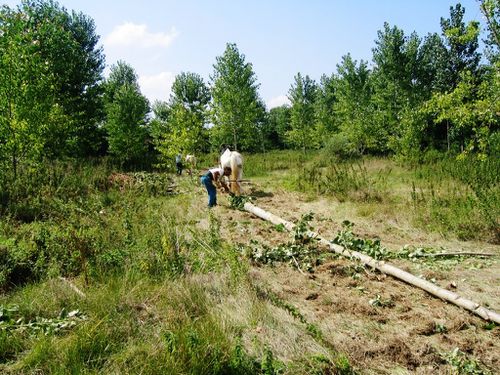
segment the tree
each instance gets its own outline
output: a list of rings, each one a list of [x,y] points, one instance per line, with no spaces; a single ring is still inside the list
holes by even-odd
[[[0,159],[8,157],[10,169],[16,177],[19,163],[37,163],[46,158],[54,158],[69,154],[73,156],[77,150],[96,150],[99,146],[99,129],[97,125],[102,117],[102,103],[100,93],[100,86],[104,64],[104,57],[101,49],[95,47],[98,40],[92,20],[80,13],[69,13],[55,2],[38,0],[30,1],[24,0],[15,11],[4,5],[0,11]],[[82,155],[83,151],[76,154]]]
[[[337,101],[334,108],[341,134],[344,135],[359,153],[363,153],[365,149],[372,150],[378,149],[376,135],[372,133],[373,127],[371,98],[372,94],[371,75],[366,62],[362,60],[359,63],[348,54],[342,57],[342,62],[337,65],[336,93]]]
[[[201,76],[195,73],[182,73],[177,75],[172,87],[172,93],[168,104],[156,106],[155,114],[159,117],[163,115],[164,119],[161,124],[162,130],[155,133],[155,146],[162,156],[164,163],[168,164],[177,153],[198,153],[207,149],[208,143],[208,132],[206,128],[206,112],[208,104],[210,100],[210,93]],[[160,117],[154,121],[162,121]]]
[[[470,71],[475,77],[481,57],[478,51],[479,22],[472,21],[465,25],[463,18],[466,9],[459,3],[454,7],[450,7],[450,19],[441,18],[441,28],[444,39],[448,48],[447,61],[447,84],[449,90],[453,89],[459,84],[460,76],[464,71]]]
[[[106,103],[105,107],[106,111],[106,119],[105,126],[109,148],[109,153],[112,155],[122,164],[139,161],[146,152],[147,120],[147,116],[149,112],[149,105],[148,100],[140,93],[137,77],[132,67],[124,62],[120,62],[116,65],[112,65],[110,76],[106,84]]]
[[[214,67],[214,72],[211,77],[211,91],[212,95],[211,118],[213,125],[210,132],[212,146],[223,144],[232,144],[234,149],[249,150],[256,149],[259,142],[260,136],[256,137],[261,123],[264,117],[265,107],[257,92],[259,86],[251,63],[246,63],[244,55],[239,52],[236,44],[228,43],[223,55],[216,58],[216,63]]]
[[[427,35],[424,39],[419,50],[419,55],[418,59],[419,65],[419,71],[418,75],[422,91],[422,97],[426,99],[430,98],[434,92],[445,92],[448,88],[447,66],[448,62],[447,60],[448,52],[441,37],[437,33],[433,33]]]
[[[395,149],[403,131],[401,127],[401,120],[404,113],[422,102],[425,92],[425,87],[421,71],[421,64],[419,51],[421,40],[414,32],[407,38],[403,31],[395,26],[391,28],[385,22],[383,31],[379,31],[376,46],[373,50],[373,60],[375,64],[373,71],[373,84],[374,90],[372,98],[375,109],[374,114],[373,133],[378,140],[378,152],[387,152]]]
[[[488,35],[485,41],[486,47],[487,45],[486,53],[489,59],[493,63],[497,62],[500,58],[500,0],[481,0],[481,10],[486,19],[488,27]]]
[[[318,89],[316,101],[316,118],[318,131],[326,136],[330,133],[330,134],[338,131],[338,123],[336,118],[334,109],[337,102],[336,87],[337,82],[335,77],[332,73],[332,76],[322,75]]]
[[[273,108],[269,111],[265,128],[263,130],[265,140],[266,138],[269,142],[268,148],[277,148],[281,149],[285,148],[286,144],[286,136],[287,132],[291,130],[290,121],[290,107],[287,105],[283,105],[278,107]]]
[[[294,78],[295,82],[289,90],[288,97],[291,103],[291,122],[290,120],[291,129],[287,133],[287,138],[290,144],[298,148],[301,148],[304,152],[308,149],[319,146],[320,141],[315,124],[315,103],[318,89],[316,83],[307,74],[304,78],[299,72]]]
[[[44,149],[49,140],[51,135],[63,130],[67,121],[55,99],[56,93],[54,89],[55,75],[42,56],[39,46],[39,40],[33,39],[33,35],[28,28],[25,15],[20,11],[14,11],[5,6],[0,9],[0,161],[8,162],[2,166],[4,172],[11,172],[14,181],[18,176],[19,163],[32,164],[41,161],[45,155]],[[46,29],[50,28],[54,25],[47,22]]]
[[[100,37],[96,35],[94,20],[80,12],[69,12],[51,0],[23,0],[20,10],[26,17],[25,29],[31,36],[32,41],[36,44],[42,60],[49,66],[53,76],[53,81],[55,100],[64,115],[70,119],[69,125],[63,130],[52,134],[50,141],[46,146],[46,154],[80,156],[95,154],[102,148],[103,138],[103,133],[99,126],[103,119],[102,85],[105,62],[102,47],[96,47]]]
[[[500,123],[500,105],[498,100],[490,100],[497,95],[500,85],[500,79],[498,75],[492,74],[478,86],[471,72],[466,71],[462,75],[457,86],[453,91],[446,93],[437,93],[416,111],[413,120],[413,133],[407,134],[407,140],[411,142],[407,148],[415,151],[420,149],[431,148],[458,152],[462,156],[469,154],[474,154],[481,159],[485,159],[492,152],[495,145],[491,144],[494,138],[494,133],[498,131]]]

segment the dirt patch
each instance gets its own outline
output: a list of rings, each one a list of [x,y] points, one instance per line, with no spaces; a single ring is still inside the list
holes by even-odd
[[[355,367],[381,373],[390,373],[402,368],[415,373],[449,373],[454,370],[447,361],[447,355],[457,348],[472,360],[476,360],[491,370],[500,368],[500,357],[493,353],[500,353],[500,327],[485,327],[486,322],[464,310],[433,297],[421,290],[374,271],[365,269],[347,259],[335,259],[315,267],[313,276],[299,272],[293,265],[257,266],[251,271],[255,283],[263,286],[297,308],[309,322],[317,325],[326,339],[340,352],[345,353]],[[486,251],[500,254],[500,247],[485,243],[446,241],[438,236],[410,230],[407,226],[389,223],[382,218],[364,218],[355,215],[338,202],[325,199],[309,200],[297,193],[291,193],[278,189],[268,193],[261,191],[254,204],[287,220],[295,222],[304,214],[311,212],[315,214],[311,226],[325,238],[334,238],[341,227],[342,220],[347,219],[355,222],[357,236],[365,238],[380,238],[383,245],[391,249],[400,248],[404,245],[440,247],[476,251]],[[398,261],[399,266],[436,282],[445,287],[453,281],[453,291],[500,311],[500,295],[499,284],[500,266],[496,258],[457,263],[447,268],[418,266],[408,261]],[[277,231],[272,225],[247,213],[228,209],[220,211],[223,236],[238,244],[246,245],[252,240],[272,246],[290,241],[289,234]],[[387,232],[387,225],[393,225],[395,229]]]

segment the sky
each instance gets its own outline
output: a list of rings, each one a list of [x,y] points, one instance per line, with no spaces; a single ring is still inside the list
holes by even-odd
[[[350,53],[354,60],[364,60],[370,63],[378,31],[383,29],[384,21],[401,29],[408,35],[415,31],[422,38],[430,32],[440,32],[440,17],[449,18],[451,6],[455,6],[458,1],[444,0],[219,0],[123,0],[119,1],[99,0],[58,0],[59,4],[68,9],[84,13],[93,19],[106,57],[105,75],[109,74],[110,66],[121,60],[131,65],[137,73],[142,93],[152,102],[156,100],[169,100],[171,86],[176,75],[182,72],[198,73],[208,83],[218,56],[223,54],[227,43],[236,43],[238,50],[253,67],[259,85],[259,93],[268,109],[288,102],[287,94],[298,72],[318,81],[323,74],[332,75],[343,56]],[[479,20],[483,29],[485,24],[477,0],[460,0],[465,9],[464,21]],[[21,1],[2,0],[2,4],[15,8]]]

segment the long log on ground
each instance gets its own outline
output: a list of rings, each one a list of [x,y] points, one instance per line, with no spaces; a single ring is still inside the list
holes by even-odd
[[[413,257],[452,257],[459,256],[478,257],[492,257],[496,255],[497,254],[489,253],[467,252],[444,252],[442,253],[437,253],[417,254],[413,254]]]
[[[439,287],[432,283],[383,261],[378,261],[371,257],[359,252],[348,250],[321,237],[316,232],[308,231],[307,236],[317,239],[319,243],[328,247],[334,252],[346,257],[358,259],[366,265],[378,270],[383,273],[404,281],[409,284],[418,287],[435,296],[470,311],[484,319],[490,321],[500,324],[500,314],[485,308],[475,302],[462,297],[455,293],[446,289]],[[292,231],[295,225],[248,202],[243,205],[245,210],[255,215],[276,225],[283,225],[288,231]]]

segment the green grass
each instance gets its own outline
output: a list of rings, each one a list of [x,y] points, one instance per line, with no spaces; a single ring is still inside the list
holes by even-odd
[[[331,197],[340,202],[353,204],[363,216],[370,216],[376,212],[382,212],[390,216],[404,216],[405,220],[411,223],[417,228],[430,232],[436,232],[447,238],[454,237],[463,240],[481,240],[496,243],[500,243],[500,225],[498,221],[500,214],[500,161],[492,159],[481,161],[475,159],[459,160],[447,156],[435,157],[423,164],[404,162],[383,158],[369,158],[341,161],[330,157],[321,152],[312,152],[306,155],[300,152],[282,151],[275,151],[264,155],[257,154],[246,158],[249,164],[249,175],[270,180],[275,180],[273,186],[280,186],[306,194],[312,201],[320,196]]]
[[[3,188],[0,197],[0,306],[4,313],[0,314],[0,373],[90,374],[113,373],[198,373],[202,374],[263,373],[350,373],[354,371],[345,356],[328,347],[322,349],[322,358],[314,348],[321,344],[321,335],[312,322],[304,322],[302,313],[285,301],[281,304],[259,295],[249,274],[249,263],[240,252],[221,237],[221,219],[217,212],[205,209],[205,196],[196,179],[181,178],[155,173],[129,173],[130,183],[125,186],[110,183],[111,168],[107,165],[60,163],[32,175],[24,173],[16,183]],[[464,239],[486,239],[494,241],[498,232],[499,203],[498,164],[462,163],[445,159],[422,165],[405,165],[386,159],[369,159],[341,162],[320,152],[273,151],[264,155],[245,155],[244,176],[260,181],[270,179],[276,187],[287,186],[312,197],[326,196],[357,208],[369,217],[374,212],[384,212],[387,216],[403,215],[418,228]],[[85,318],[58,329],[67,322],[63,313],[78,310]],[[273,327],[274,336],[263,337],[253,333],[260,324]],[[82,299],[60,276],[68,279],[87,296]],[[286,342],[290,330],[296,331],[297,342]],[[285,355],[275,348],[282,346],[292,349]],[[284,314],[291,314],[291,320],[282,319]]]
[[[29,183],[37,185],[7,192],[10,197],[16,196],[28,206],[39,201],[36,211],[27,216],[17,203],[8,203],[2,207],[4,215],[0,221],[1,311],[14,307],[15,316],[0,315],[0,372],[58,374],[145,373],[250,374],[293,373],[293,365],[312,353],[303,351],[303,343],[299,342],[295,357],[281,358],[269,349],[266,338],[247,338],[257,319],[262,324],[281,324],[279,318],[269,313],[270,303],[258,299],[248,277],[248,264],[239,252],[220,237],[220,217],[204,208],[205,197],[198,193],[197,182],[187,178],[176,180],[178,194],[168,193],[169,180],[150,174],[128,174],[134,177],[133,183],[124,189],[108,183],[108,169],[89,165],[73,169],[61,165],[51,174],[64,170],[76,175],[49,180],[43,173]],[[49,327],[66,323],[60,311],[79,311],[85,318],[57,330],[37,330],[14,324],[18,319],[24,326],[35,327],[42,323]],[[60,276],[65,277],[86,295],[82,299]],[[294,329],[303,331],[305,341],[308,337],[305,328],[299,326],[280,329],[284,332]],[[241,301],[235,311],[233,301]],[[97,176],[90,172],[95,167]]]

